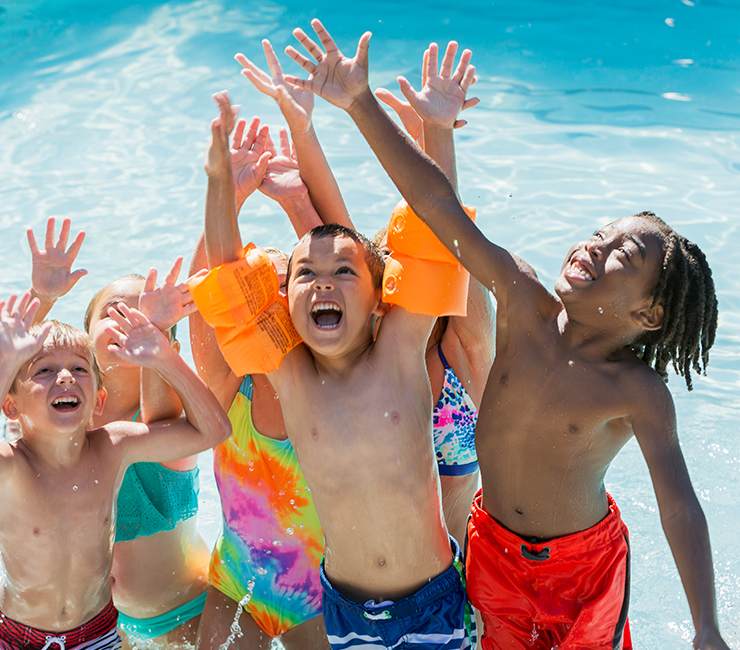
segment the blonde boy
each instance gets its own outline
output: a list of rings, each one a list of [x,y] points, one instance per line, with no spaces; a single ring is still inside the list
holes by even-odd
[[[5,648],[120,648],[116,627],[117,613],[111,602],[110,574],[115,521],[113,506],[126,467],[133,462],[173,460],[208,448],[222,441],[231,431],[227,417],[211,393],[170,346],[163,334],[137,311],[121,303],[109,312],[119,326],[108,330],[114,342],[108,348],[122,360],[156,369],[181,397],[187,418],[149,426],[131,422],[114,422],[88,432],[91,417],[102,409],[106,397],[88,335],[54,320],[31,327],[39,302],[27,293],[19,299],[12,295],[7,302],[0,301],[0,393],[4,396],[3,411],[9,419],[19,420],[23,438],[13,444],[0,443],[0,488],[4,496],[0,505],[0,551],[6,574],[0,591],[0,644]]]

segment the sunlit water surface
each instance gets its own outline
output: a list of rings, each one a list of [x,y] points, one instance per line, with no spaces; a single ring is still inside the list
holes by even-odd
[[[177,254],[188,256],[202,227],[205,182],[202,159],[215,111],[210,94],[226,87],[247,118],[256,113],[272,126],[282,124],[275,106],[249,86],[231,57],[239,50],[262,62],[260,39],[268,36],[280,51],[291,39],[290,30],[319,15],[348,53],[364,30],[371,29],[371,84],[393,89],[399,73],[418,83],[422,50],[429,42],[456,39],[473,50],[480,81],[474,88],[482,103],[465,114],[470,123],[457,136],[460,185],[465,202],[478,207],[478,222],[489,237],[527,259],[550,287],[571,244],[614,218],[644,210],[653,210],[702,247],[712,263],[720,300],[720,326],[708,377],[698,381],[691,395],[674,376],[670,383],[676,402],[684,453],[710,528],[716,572],[720,624],[730,645],[740,649],[740,555],[737,548],[740,496],[739,391],[740,290],[738,188],[740,177],[740,2],[736,0],[620,0],[610,3],[569,0],[525,0],[398,3],[260,2],[103,2],[77,0],[0,0],[0,295],[24,289],[30,281],[30,259],[23,231],[30,225],[40,234],[47,216],[68,217],[88,234],[78,262],[91,273],[51,313],[79,327],[87,301],[99,287],[126,273],[168,268]],[[649,475],[634,440],[619,456],[606,478],[631,531],[634,576],[630,616],[637,648],[689,648],[693,630],[685,596],[661,528]],[[399,196],[345,114],[319,101],[314,121],[357,225],[368,233],[383,225]],[[290,248],[295,238],[277,206],[257,195],[247,203],[242,221],[245,239]],[[209,455],[203,455],[200,523],[209,543],[217,536],[220,519]]]

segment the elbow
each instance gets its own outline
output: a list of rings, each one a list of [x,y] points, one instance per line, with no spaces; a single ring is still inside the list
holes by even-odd
[[[216,439],[214,446],[220,444],[229,438],[232,432],[232,426],[231,422],[224,411],[219,417],[219,423],[218,423]]]

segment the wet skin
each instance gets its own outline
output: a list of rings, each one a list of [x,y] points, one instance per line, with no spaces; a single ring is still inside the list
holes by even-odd
[[[288,287],[291,316],[305,343],[288,354],[279,370],[269,376],[282,402],[292,404],[284,413],[286,427],[311,490],[326,538],[325,558],[327,575],[337,589],[355,601],[397,599],[408,596],[451,565],[452,557],[441,513],[439,485],[431,439],[431,395],[424,359],[425,346],[433,320],[394,307],[383,319],[376,342],[372,337],[374,317],[382,313],[379,307],[380,290],[373,287],[363,250],[348,237],[328,237],[301,242],[293,254],[293,265]]]

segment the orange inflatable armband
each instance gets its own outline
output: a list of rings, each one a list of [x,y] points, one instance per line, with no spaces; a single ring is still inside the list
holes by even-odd
[[[383,283],[383,301],[401,306],[413,313],[420,313],[439,317],[447,315],[466,316],[469,274],[458,262],[454,255],[438,240],[431,230],[411,209],[403,199],[393,211],[388,230],[388,245],[391,250],[391,256],[386,262]],[[470,218],[475,221],[475,209],[464,208]]]
[[[278,368],[286,354],[302,341],[294,327],[288,309],[287,299],[279,293],[278,273],[268,255],[252,243],[244,248],[244,257],[239,261],[223,265],[211,270],[206,276],[192,280],[189,287],[193,299],[205,321],[214,328],[219,346],[225,359],[236,375],[241,376],[248,374],[266,374]]]

